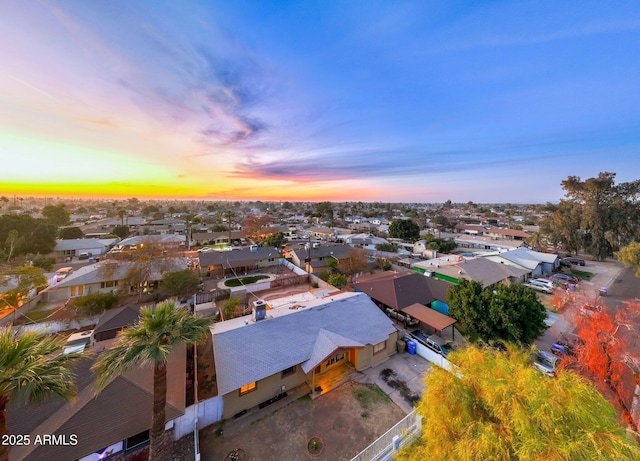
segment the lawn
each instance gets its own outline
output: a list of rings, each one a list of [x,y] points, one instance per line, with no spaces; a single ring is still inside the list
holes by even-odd
[[[260,280],[269,279],[269,276],[263,275],[259,275],[255,276],[250,276],[238,278],[230,279],[224,282],[225,286],[230,287],[237,287],[242,285],[246,285],[250,284],[255,283]]]
[[[591,272],[581,271],[583,270],[571,269],[571,274],[576,276],[583,280],[589,281],[592,277],[593,278],[595,274]]]

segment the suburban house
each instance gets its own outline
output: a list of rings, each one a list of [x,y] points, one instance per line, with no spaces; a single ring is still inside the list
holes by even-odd
[[[162,234],[160,235],[144,235],[129,237],[119,242],[113,249],[117,251],[124,251],[141,248],[145,245],[152,245],[163,250],[168,250],[183,249],[186,243],[186,235],[166,234]]]
[[[138,269],[145,278],[146,292],[158,286],[165,273],[187,269],[188,265],[187,258],[163,258],[147,263],[138,263],[131,261],[123,261],[105,260],[79,268],[63,279],[43,291],[46,301],[60,301],[93,293],[107,293],[116,290],[129,294],[132,288],[124,284],[131,269],[137,265]]]
[[[232,251],[212,251],[199,253],[199,265],[204,274],[202,275],[217,276],[224,276],[228,273],[244,273],[256,271],[262,268],[278,266],[280,254],[276,248],[270,247],[261,247],[254,245],[249,248],[235,249]]]
[[[522,247],[522,248],[513,249],[508,251],[501,251],[495,254],[484,256],[488,259],[500,263],[520,267],[530,271],[530,276],[535,278],[546,274],[550,274],[560,267],[560,260],[558,256],[553,254],[539,252]]]
[[[337,234],[336,230],[332,228],[322,227],[310,227],[304,229],[304,233],[310,235],[312,238],[322,240],[329,240],[335,237]]]
[[[93,256],[98,256],[106,253],[121,240],[117,238],[103,239],[86,238],[78,239],[58,239],[54,248],[54,256],[59,260],[63,260],[80,256],[83,253],[90,254]]]
[[[327,298],[311,299],[305,298],[271,307],[263,301],[257,301],[252,315],[217,323],[211,327],[218,391],[223,400],[223,418],[227,419],[285,394],[288,390],[307,384],[315,391],[323,385],[323,377],[347,367],[363,370],[383,362],[396,351],[397,331],[390,319],[379,310],[367,296],[361,293],[340,293]]]
[[[389,243],[385,238],[377,237],[372,234],[366,233],[361,233],[359,234],[354,234],[346,236],[343,240],[348,245],[355,247],[360,247],[369,250],[376,250],[376,245],[381,244]]]
[[[457,283],[461,279],[473,280],[481,283],[484,288],[498,283],[503,283],[509,285],[515,283],[521,283],[525,281],[530,273],[529,269],[502,263],[487,258],[479,257],[471,259],[462,259],[455,263],[447,265],[429,266],[426,267],[421,263],[414,264],[414,268],[419,267],[431,272],[435,278],[452,283]]]
[[[125,216],[122,218],[114,218],[104,223],[100,226],[102,230],[113,230],[115,227],[123,225],[128,227],[131,232],[136,232],[145,225],[147,221],[144,217],[136,216]]]
[[[218,232],[194,233],[191,239],[193,245],[226,245],[231,246],[233,241],[238,241],[239,243],[242,239],[246,239],[246,235],[244,231],[236,231],[238,230],[229,232],[227,231]]]
[[[481,224],[477,224],[457,223],[454,229],[456,233],[462,233],[470,235],[483,235],[486,230],[487,230],[487,226]]]
[[[490,228],[484,231],[484,235],[495,240],[501,239],[508,240],[519,240],[523,241],[531,235],[528,232],[521,230],[505,228]]]
[[[305,247],[295,248],[287,252],[286,257],[295,265],[309,272],[314,272],[326,267],[328,259],[335,259],[339,260],[347,257],[352,248],[350,245],[312,245],[309,247],[307,244]],[[310,260],[309,268],[307,263]]]
[[[95,390],[95,378],[91,368],[98,356],[78,360],[75,370],[78,393],[75,399],[67,401],[60,397],[54,397],[40,403],[24,405],[9,405],[7,413],[7,422],[12,434],[28,434],[32,442],[44,434],[55,436],[61,443],[49,444],[33,443],[13,446],[9,453],[9,461],[39,461],[62,460],[97,461],[106,459],[113,455],[132,452],[148,443],[153,403],[153,367],[137,367],[122,375],[111,379],[98,395]],[[178,346],[171,354],[167,363],[167,397],[166,412],[167,430],[171,430],[175,419],[184,414],[186,397],[185,388],[186,346]]]
[[[390,309],[399,312],[409,306],[417,303],[422,305],[431,307],[439,311],[449,311],[446,302],[446,294],[451,285],[447,282],[423,275],[413,271],[399,272],[387,271],[372,277],[360,278],[355,280],[354,284],[356,291],[360,291],[366,294],[383,310]]]
[[[186,230],[186,222],[184,219],[168,218],[156,220],[146,223],[141,230],[145,233],[154,234],[184,234]]]

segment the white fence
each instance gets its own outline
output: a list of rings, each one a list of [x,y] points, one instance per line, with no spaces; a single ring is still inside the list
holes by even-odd
[[[414,339],[413,340],[416,344],[416,354],[424,358],[430,362],[434,363],[447,370],[453,372],[457,371],[451,362],[449,361],[441,355],[433,351],[424,345]]]
[[[385,461],[390,460],[395,452],[415,439],[422,433],[422,417],[414,410],[395,425],[379,438],[352,459],[351,461]]]
[[[191,405],[185,409],[185,414],[179,417],[174,420],[174,438],[177,440],[186,435],[194,432],[194,422],[197,415],[198,421],[197,427],[201,429],[209,425],[222,420],[223,404],[222,396],[217,396],[198,403],[197,405]]]

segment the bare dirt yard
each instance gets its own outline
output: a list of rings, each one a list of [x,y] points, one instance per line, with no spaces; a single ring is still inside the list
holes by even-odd
[[[226,424],[236,427],[213,425],[200,432],[200,448],[203,461],[223,460],[230,451],[241,447],[247,455],[247,460],[265,461],[274,460],[296,460],[311,459],[338,461],[349,460],[404,417],[404,413],[377,385],[369,384],[349,383],[314,400],[307,395],[278,410],[242,428],[242,420],[232,421]],[[319,437],[319,443],[309,442],[314,437]]]

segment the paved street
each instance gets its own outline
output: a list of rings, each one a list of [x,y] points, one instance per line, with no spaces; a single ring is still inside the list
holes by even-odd
[[[602,287],[606,287],[608,292],[604,300],[607,305],[617,306],[621,304],[621,299],[627,299],[640,296],[640,284],[636,278],[634,282],[634,270],[625,268],[622,264],[611,259],[603,262],[587,261],[587,265],[578,269],[594,273],[594,277],[589,281],[580,282],[580,291],[592,290],[596,292]],[[554,343],[561,333],[568,333],[573,332],[575,326],[572,322],[569,315],[550,313],[546,323],[550,326],[541,337],[537,339],[534,343],[539,350],[549,350],[550,346]]]

